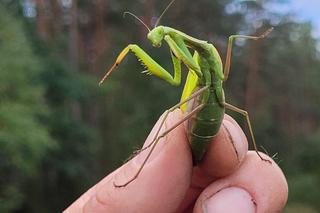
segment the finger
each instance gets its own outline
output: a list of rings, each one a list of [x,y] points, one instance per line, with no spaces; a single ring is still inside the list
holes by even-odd
[[[192,209],[197,198],[204,188],[212,182],[217,179],[228,175],[238,169],[246,154],[248,149],[248,143],[246,137],[241,128],[234,119],[227,115],[225,115],[223,122],[218,133],[209,146],[207,151],[203,159],[199,165],[193,169],[192,183],[190,188],[187,193],[183,202],[179,209],[184,212],[188,208]]]
[[[86,200],[85,204],[72,206],[82,206],[80,210],[84,212],[128,212],[128,208],[132,212],[174,212],[180,203],[189,186],[191,178],[192,163],[189,145],[186,138],[183,124],[171,132],[162,140],[158,144],[141,173],[134,181],[125,187],[121,188],[115,188],[113,184],[114,180],[118,184],[123,183],[130,179],[140,167],[142,162],[150,149],[144,151],[124,165],[104,180],[97,184],[91,192],[90,198]],[[177,110],[169,115],[168,119],[165,124],[165,128],[169,128],[175,123],[182,118],[181,112]],[[151,142],[159,124],[159,120],[145,143],[146,144]],[[165,198],[166,202],[162,202]]]
[[[210,145],[206,154],[204,158],[199,166],[200,169],[206,173],[206,175],[215,179],[229,175],[237,169],[243,160],[248,150],[248,144],[246,136],[241,128],[233,118],[226,114],[220,129],[217,135],[214,139]]]
[[[259,213],[272,212],[281,212],[287,200],[288,192],[288,188],[286,180],[281,170],[275,162],[269,157],[263,154],[264,157],[271,160],[272,164],[261,160],[255,152],[250,151],[246,156],[244,161],[240,168],[234,173],[224,178],[217,180],[206,188],[199,197],[194,208],[194,212],[223,212],[227,213],[232,212],[246,213],[253,212]]]

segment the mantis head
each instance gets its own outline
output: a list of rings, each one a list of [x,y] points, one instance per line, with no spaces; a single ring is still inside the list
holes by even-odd
[[[155,26],[153,30],[149,31],[147,37],[151,42],[154,47],[160,47],[161,45],[161,43],[164,38],[165,34],[165,30],[163,26],[158,26],[158,23],[159,25],[161,19],[166,12],[170,7],[176,0],[171,0],[171,1],[163,11],[157,20],[155,24]]]
[[[148,33],[147,37],[150,41],[154,47],[160,47],[163,39],[164,39],[165,34],[163,26],[158,26],[153,29]]]
[[[143,24],[149,32],[147,35],[147,37],[150,41],[154,47],[160,47],[165,35],[165,28],[162,26],[158,26],[158,23],[159,25],[161,19],[166,12],[170,7],[176,0],[171,0],[171,1],[163,11],[157,20],[155,24],[154,29],[150,30],[150,28],[138,17],[132,13],[130,12],[124,12],[124,16],[127,14],[131,15]]]

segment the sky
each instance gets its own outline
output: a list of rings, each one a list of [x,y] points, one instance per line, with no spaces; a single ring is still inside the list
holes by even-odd
[[[297,18],[297,20],[302,21],[311,21],[313,25],[314,29],[313,34],[314,37],[320,38],[320,0],[285,0],[281,2],[283,3],[271,4],[269,5],[274,11],[286,13],[289,12],[295,14]]]

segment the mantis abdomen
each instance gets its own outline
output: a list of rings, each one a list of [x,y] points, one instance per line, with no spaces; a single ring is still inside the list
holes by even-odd
[[[212,141],[212,140],[217,134],[224,116],[225,108],[220,104],[213,87],[210,87],[208,94],[207,102],[203,103],[205,93],[199,96],[193,101],[190,101],[187,107],[187,113],[201,104],[204,104],[202,109],[198,112],[193,115],[190,119],[186,121],[186,125],[188,137],[189,141],[191,145],[193,158],[193,163],[195,164],[199,163],[206,151],[208,146]]]

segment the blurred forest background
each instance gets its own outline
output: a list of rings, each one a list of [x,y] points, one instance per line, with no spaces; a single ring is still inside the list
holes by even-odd
[[[98,82],[105,70],[112,65],[118,53],[129,43],[137,43],[165,67],[171,67],[170,53],[165,45],[159,49],[153,48],[146,38],[146,29],[131,17],[123,18],[123,11],[131,11],[141,17],[151,27],[169,1],[155,0],[134,0],[130,1],[106,0],[0,0],[0,7],[0,212],[60,212],[97,181],[122,164],[134,149],[141,145],[154,123],[164,110],[177,103],[183,87],[175,88],[156,78],[140,74],[143,69],[132,54],[125,60],[117,71],[102,87],[98,87]],[[163,18],[161,24],[173,27],[197,38],[207,40],[215,45],[224,59],[228,37],[232,34],[257,34],[272,26],[276,28],[268,38],[257,42],[239,40],[234,47],[230,77],[225,86],[227,101],[248,110],[251,116],[257,140],[271,154],[278,153],[278,161],[288,179],[290,194],[285,212],[320,212],[320,130],[319,126],[320,110],[320,69],[319,38],[312,35],[312,23],[298,21],[293,13],[279,13],[267,7],[270,3],[281,4],[284,0],[243,1],[221,0],[177,0]],[[231,114],[245,129],[244,120],[238,114]]]

